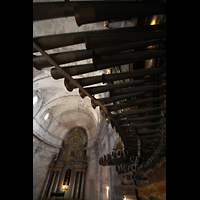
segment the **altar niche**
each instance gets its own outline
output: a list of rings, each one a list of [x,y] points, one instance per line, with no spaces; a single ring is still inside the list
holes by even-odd
[[[61,190],[65,191],[64,198],[65,199],[82,199],[83,197],[84,183],[84,179],[87,166],[86,153],[85,147],[87,146],[87,135],[84,129],[80,127],[75,127],[69,131],[66,136],[64,140],[63,146],[60,152],[57,162],[62,162],[63,166],[61,174],[61,178],[59,186],[59,190]]]
[[[65,186],[69,187],[70,185],[71,177],[72,173],[72,169],[70,168],[68,168],[65,173],[65,175],[63,181],[63,186]]]
[[[87,136],[86,132],[83,128],[79,127],[74,127],[69,131],[64,140],[63,146],[61,149],[57,159],[52,161],[49,166],[49,172],[41,195],[41,199],[51,198],[74,199],[78,199],[83,200],[84,182],[85,174],[87,166],[86,152],[85,148],[87,145]]]

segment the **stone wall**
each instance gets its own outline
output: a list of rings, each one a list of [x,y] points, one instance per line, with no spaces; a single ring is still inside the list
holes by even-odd
[[[101,156],[112,152],[112,149],[119,139],[119,135],[116,133],[115,129],[112,129],[111,125],[106,123],[105,119],[101,116],[100,117],[100,123],[98,129],[96,141],[95,145],[90,149],[87,148],[88,164],[86,175],[85,190],[85,194],[84,199],[91,200],[103,200],[108,199],[112,200],[117,199],[121,199],[114,196],[114,187],[119,186],[121,186],[121,181],[120,177],[116,171],[115,166],[105,166],[99,165],[99,159]],[[122,194],[118,196],[122,198]],[[109,189],[106,188],[108,187]]]
[[[51,162],[59,152],[59,149],[57,148],[52,147],[44,143],[35,137],[33,137],[33,200],[38,200],[40,197],[46,180],[48,173],[49,165]]]

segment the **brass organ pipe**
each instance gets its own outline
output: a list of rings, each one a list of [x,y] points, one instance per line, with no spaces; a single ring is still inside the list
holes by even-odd
[[[131,128],[135,129],[133,128],[145,128],[155,126],[159,126],[163,125],[163,123],[157,122],[152,122],[148,123],[143,123],[137,124],[133,124],[132,123]],[[126,123],[128,124],[131,122],[127,123],[129,122]]]
[[[148,116],[141,117],[131,118],[126,118],[126,120],[119,120],[117,121],[119,125],[126,124],[137,121],[149,121],[160,118],[163,116],[161,115],[152,115]]]
[[[142,135],[145,134],[143,135],[147,134],[160,133],[163,131],[161,130],[159,130],[145,129],[138,129],[137,132],[140,136],[140,134]],[[124,133],[130,133],[134,135],[136,135],[136,131],[124,131]],[[117,121],[118,123],[118,120]]]
[[[142,85],[146,83],[160,80],[165,79],[165,77],[160,77],[162,78],[154,79],[148,78],[139,80],[135,80],[122,83],[118,84],[108,84],[108,85],[92,87],[86,88],[84,89],[87,91],[92,95],[92,94],[96,94],[104,92],[110,91],[115,89],[126,88],[131,86]],[[79,92],[79,93],[83,99],[85,96],[85,95],[81,93],[80,89]]]
[[[130,107],[143,104],[156,101],[161,101],[167,98],[165,97],[152,97],[154,98],[150,98],[136,99],[131,100],[120,102],[119,104],[115,105],[104,106],[106,107],[106,108],[109,112],[113,111],[117,111],[117,110]]]
[[[121,89],[111,90],[109,90],[110,96],[110,97],[124,95],[124,94],[128,94],[132,93],[141,92],[145,91],[145,93],[148,93],[152,91],[157,90],[163,89],[167,86],[163,84],[164,85],[155,85],[141,86]],[[79,93],[82,98],[86,97],[85,96],[79,89]],[[93,92],[89,94],[94,94]],[[89,93],[90,91],[89,89],[89,91],[87,90]]]
[[[149,139],[155,139],[153,138],[157,139],[161,139],[161,135],[159,134],[153,134],[149,135],[150,134],[146,135],[140,136],[140,138]],[[137,138],[134,136],[128,136],[128,138]]]
[[[82,6],[74,6],[74,15],[78,26],[80,26],[84,24],[109,20],[122,19],[122,20],[126,19],[130,19],[134,17],[139,17],[158,14],[165,14],[166,12],[166,4],[164,3],[158,3],[150,2],[152,3],[144,2],[139,2],[141,3],[136,2],[132,2],[129,4],[125,3],[120,5],[114,3],[110,5],[106,5]]]
[[[157,107],[153,108],[141,109],[129,111],[125,111],[119,114],[113,114],[113,116],[115,119],[119,119],[127,116],[131,116],[140,114],[148,112],[158,111],[159,110],[163,110],[167,108],[165,107]]]
[[[164,24],[159,24],[157,25],[148,25],[144,26],[128,27],[111,29],[97,30],[68,33],[59,34],[51,35],[44,36],[34,37],[34,41],[39,45],[45,50],[67,46],[81,43],[85,43],[85,35],[88,34],[91,36],[93,35],[97,35],[102,36],[106,34],[126,33],[141,31],[150,31],[161,30],[165,28],[167,26]],[[38,51],[34,48],[33,47],[33,52],[37,52]]]
[[[135,78],[142,77],[148,75],[164,73],[166,72],[166,67],[153,67],[155,68],[142,69],[134,70],[126,72],[119,73],[113,74],[103,74],[99,76],[95,76],[86,78],[75,79],[80,85],[85,86],[94,84],[102,82],[104,83],[107,82],[119,80],[130,78]],[[74,83],[72,83],[65,78],[64,81],[66,87],[69,91],[73,91],[72,90],[77,87],[72,84]]]
[[[123,129],[121,130],[127,130],[137,128],[141,128],[155,126],[159,126],[164,124],[160,122],[152,122],[150,123],[145,123],[133,124],[129,126],[119,126]],[[128,125],[130,122],[127,122]]]
[[[70,75],[72,76],[81,74],[91,72],[96,70],[93,64],[83,64],[85,65],[70,66],[66,67],[62,67],[62,69]],[[50,72],[51,72],[51,76],[55,79],[65,78],[64,77],[60,72],[59,74],[59,72],[56,68],[52,68]]]
[[[109,97],[97,99],[99,101],[103,104],[106,104],[121,100],[123,100],[129,98],[139,96],[141,96],[147,93],[145,92],[136,92],[138,93],[134,93],[123,95],[111,97]],[[95,105],[94,102],[92,105],[94,109],[97,105]]]
[[[139,93],[134,93],[123,95],[110,97],[100,98],[96,100],[100,101],[102,104],[106,104],[122,100],[129,98],[136,97],[136,96],[145,97],[144,95],[147,93],[149,94],[153,92],[148,93],[150,92],[137,92]],[[162,95],[166,93],[165,92],[163,93],[164,92],[160,93],[160,91],[158,95]],[[92,105],[94,109],[97,105],[96,106],[93,102],[92,104]],[[151,94],[150,96],[152,96]],[[101,111],[101,108],[100,109]]]
[[[117,45],[107,47],[103,47],[95,49],[96,54],[101,55],[108,55],[112,53],[118,53],[121,51],[123,51],[137,48],[143,48],[147,46],[155,45],[156,44],[160,44],[164,42],[163,40],[154,40],[150,41],[146,41],[130,43]],[[58,64],[63,64],[71,62],[73,62],[90,58],[92,58],[92,50],[75,50],[77,51],[61,52],[62,53],[49,54],[51,58],[55,60]],[[40,70],[47,67],[51,67],[53,65],[46,60],[44,56],[34,56],[33,61],[33,65],[36,69]],[[106,64],[105,66],[102,66],[103,69],[107,68]],[[72,74],[69,73],[69,69],[68,72],[71,76]],[[72,66],[75,67],[79,67],[77,66]],[[55,71],[54,69],[54,73],[55,75]],[[84,72],[87,73],[87,72],[88,71]],[[64,76],[61,77],[64,78]]]
[[[124,95],[109,97],[97,99],[99,101],[103,104],[114,103],[114,102],[130,98],[138,96],[142,97],[140,98],[140,99],[134,99],[126,101],[123,101],[116,105],[104,106],[110,111],[108,112],[115,111],[116,111],[120,109],[131,107],[144,104],[145,102],[146,104],[149,98],[149,101],[153,101],[153,99],[151,97],[157,98],[157,100],[160,99],[160,100],[166,98],[165,96],[158,97],[154,97],[153,95],[153,91],[146,91],[144,92],[138,92]],[[97,104],[96,106],[95,103],[91,102],[93,108],[96,108]],[[134,121],[135,117],[134,118],[128,117],[127,119],[131,120],[129,121]],[[102,109],[100,107],[100,112],[103,116],[104,114],[104,113]],[[148,93],[149,94],[148,97],[144,96],[144,95]],[[160,91],[158,95],[163,94],[163,91],[161,94]],[[142,100],[141,98],[143,97],[144,97]],[[127,105],[126,103],[127,101]],[[152,93],[149,93],[150,92]]]
[[[86,34],[85,39],[85,45],[87,50],[88,50],[105,46],[109,46],[114,45],[126,43],[143,41],[157,39],[165,38],[166,36],[166,31],[144,31],[142,32],[121,33],[109,34],[100,35],[96,35]]]
[[[95,67],[100,66],[104,64],[108,64],[113,63],[114,67],[115,66],[132,63],[154,58],[158,57],[162,57],[166,55],[166,50],[152,50],[148,51],[137,51],[125,52],[113,55],[105,56],[99,56],[94,53],[93,56],[93,63]]]
[[[109,63],[111,64],[106,64],[98,66],[97,67],[96,69],[93,64],[78,65],[72,66],[63,67],[61,68],[69,74],[69,75],[74,76],[72,75],[77,75],[94,71],[102,69],[107,69],[107,68],[115,66],[115,64]],[[63,78],[65,77],[60,73],[59,72],[56,68],[52,68],[51,70],[51,74],[54,79],[58,79]],[[111,52],[113,48],[114,49],[117,50],[122,47],[119,47],[119,48],[115,46],[112,46],[112,49],[110,47],[109,50],[110,51],[111,49]],[[134,43],[134,47],[137,46],[139,45],[137,44],[141,42],[139,42],[135,45]],[[108,52],[106,47],[106,51],[105,49],[104,53]],[[124,44],[123,46],[122,44],[123,48],[125,48]],[[127,44],[128,46],[132,44]],[[66,59],[68,59],[67,57]]]
[[[92,52],[90,51],[82,50],[79,50],[75,51],[64,52],[60,53],[50,54],[49,55],[56,63],[61,64],[77,61],[86,59],[91,58],[92,54]],[[33,65],[36,69],[40,70],[44,68],[52,66],[52,64],[51,64],[46,60],[44,56],[38,56],[33,58]]]
[[[74,2],[33,2],[33,21],[43,20],[55,18],[66,17],[74,16],[74,6],[77,5],[106,5],[113,4],[113,2],[98,1],[97,2],[91,1],[90,2],[84,1],[76,1]],[[120,4],[124,2],[122,2],[114,2],[116,4]]]
[[[54,49],[52,48],[57,48],[65,46],[68,46],[76,44],[83,43],[84,42],[85,32],[78,32],[74,33],[70,33],[60,34],[50,35],[44,36],[34,37],[35,42],[39,45],[45,50]],[[33,46],[33,52],[37,52],[37,51]]]
[[[111,160],[107,160],[103,161],[105,160],[100,160],[99,163],[101,165],[110,165],[108,166],[114,165],[118,165],[122,163],[125,164],[131,164],[131,162],[127,159],[124,159],[124,157],[119,157],[121,158],[115,158]],[[131,157],[129,156],[127,156],[127,158]]]
[[[153,85],[149,86],[143,86],[139,87],[141,86],[136,87],[121,89],[117,89],[115,90],[110,92],[110,96],[118,96],[120,95],[132,93],[144,91],[146,92],[162,89],[166,88],[166,85]]]
[[[145,144],[149,144],[150,147],[151,145],[154,146],[156,142],[157,143],[161,142],[158,140],[157,140],[143,140],[142,143]],[[128,145],[131,146],[136,146],[131,143],[135,141],[132,141],[128,140]],[[136,140],[135,142],[137,142]]]
[[[44,20],[49,19],[62,17],[66,17],[73,16],[74,14],[74,5],[76,4],[65,2],[40,2],[36,3],[33,3],[33,21]]]
[[[127,94],[138,94],[135,92],[144,92],[145,94],[153,91],[162,89],[166,88],[166,85],[156,85],[154,86],[149,86],[139,87],[129,88],[126,90],[127,89],[123,89],[117,93],[116,94],[118,98],[120,95]],[[131,105],[130,103],[128,104],[126,104],[125,101],[122,107],[124,108],[131,107],[134,105],[138,105],[143,104],[144,100],[137,100],[139,101],[135,104]],[[96,106],[92,101],[92,107],[95,108]],[[100,100],[101,103],[104,104],[105,104],[105,102]],[[101,114],[104,114],[102,110],[101,111],[101,107],[100,110]],[[116,106],[115,109],[117,109],[118,110]],[[109,96],[113,97],[112,95]],[[111,91],[110,93],[112,94]],[[136,95],[139,96],[141,95]],[[150,98],[145,98],[148,99]],[[126,91],[123,91],[124,90]]]

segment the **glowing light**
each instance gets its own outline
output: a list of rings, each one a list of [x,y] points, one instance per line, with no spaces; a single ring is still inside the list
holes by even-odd
[[[108,198],[108,193],[109,187],[108,186],[106,187],[107,191],[107,200]]]
[[[33,105],[38,101],[39,97],[37,95],[33,97]]]
[[[50,114],[49,112],[45,115],[44,120],[47,120]]]
[[[108,68],[107,70],[107,74],[111,74],[111,68]]]
[[[158,17],[154,16],[150,24],[151,25],[155,25],[156,24],[156,20],[157,18]]]
[[[156,23],[156,19],[153,19],[150,25],[155,25]]]
[[[62,190],[64,190],[64,191],[68,190],[66,186],[65,187],[64,185]]]

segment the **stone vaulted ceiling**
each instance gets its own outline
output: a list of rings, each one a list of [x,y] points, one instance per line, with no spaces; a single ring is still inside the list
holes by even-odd
[[[42,94],[42,100],[36,103],[33,107],[33,133],[41,139],[50,144],[59,148],[62,146],[63,140],[70,129],[76,126],[80,126],[84,128],[88,135],[88,139],[89,145],[95,138],[96,132],[99,121],[99,108],[93,109],[91,105],[91,100],[86,96],[83,100],[79,94],[78,89],[74,89],[71,93],[65,88],[63,79],[57,80],[53,79],[50,73],[50,68],[46,68],[41,70],[37,70],[33,67],[33,97],[39,89]],[[63,33],[92,30],[103,29],[103,22],[85,25],[78,27],[73,16],[66,18],[61,18],[49,20],[37,21],[33,22],[33,37],[45,35],[58,34]],[[62,51],[70,51],[74,50],[85,49],[84,44],[79,44],[51,50],[46,51],[49,53],[54,53]],[[106,70],[99,70],[98,72],[87,73],[77,76],[72,77],[77,78],[89,76],[99,75],[106,72]],[[82,61],[72,62],[61,66],[91,63],[91,59],[87,59]],[[48,120],[44,120],[44,116],[49,109],[51,114]],[[38,52],[34,55],[41,55]]]

